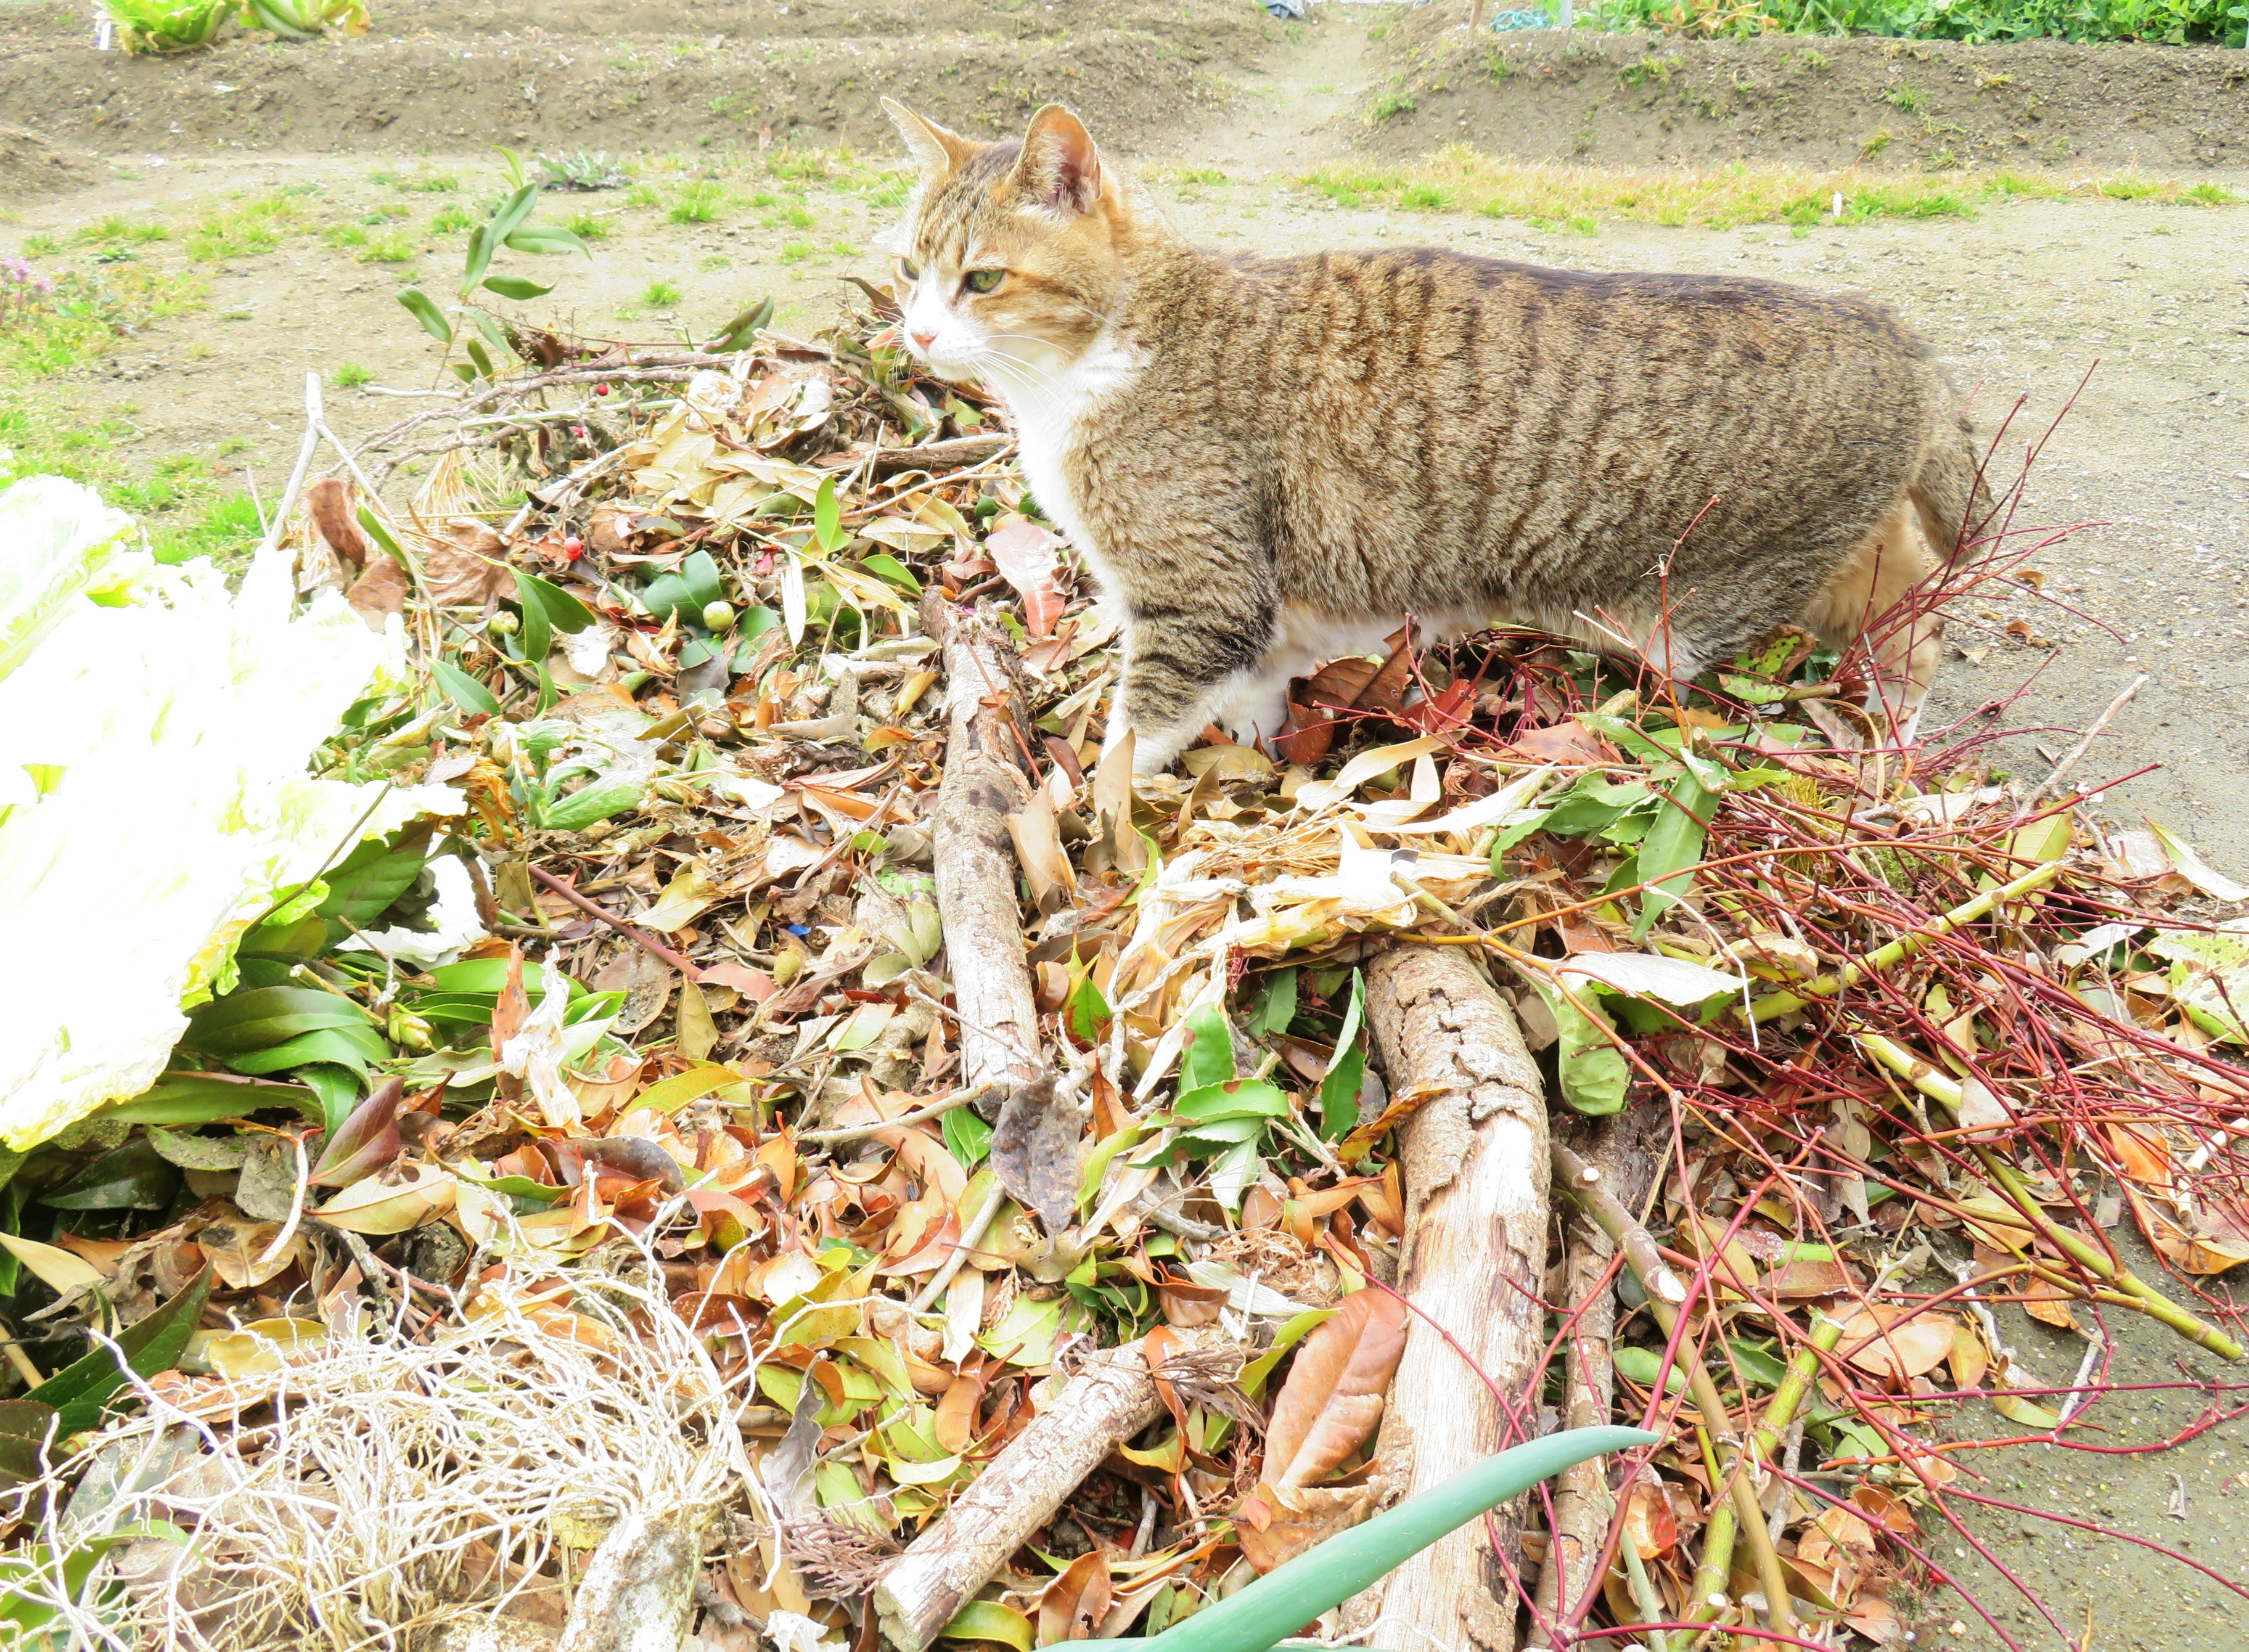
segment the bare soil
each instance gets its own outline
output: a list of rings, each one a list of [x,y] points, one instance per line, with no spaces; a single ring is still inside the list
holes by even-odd
[[[1184,229],[1220,246],[1283,252],[1418,241],[1578,268],[1737,272],[1878,293],[1928,335],[1991,430],[2019,396],[2026,406],[2001,455],[2006,472],[2093,373],[2032,472],[2027,522],[2083,526],[2039,556],[2047,587],[1977,605],[1954,630],[1934,720],[2019,730],[1993,749],[2001,766],[2037,775],[2134,674],[2153,678],[2080,772],[2101,779],[2159,764],[2099,805],[2120,824],[2150,812],[2239,875],[2249,864],[2249,211],[2079,197],[1995,204],[1972,218],[1711,231],[1604,223],[1592,236],[1465,216],[1341,210],[1286,180],[1317,160],[1425,151],[1463,123],[1438,100],[1372,128],[1365,117],[1399,69],[1369,29],[1436,23],[1441,12],[1324,5],[1295,31],[1216,0],[1104,10],[1091,33],[1056,36],[1042,8],[989,3],[727,8],[719,43],[635,34],[677,14],[597,1],[552,10],[391,0],[375,36],[306,48],[241,42],[185,62],[135,64],[85,51],[76,10],[1,1],[0,107],[32,134],[0,134],[0,185],[19,221],[0,220],[0,250],[121,215],[168,224],[171,238],[134,245],[142,267],[206,279],[206,307],[152,326],[103,364],[0,391],[95,431],[101,462],[144,477],[184,459],[272,497],[296,444],[302,372],[327,375],[331,423],[349,436],[389,424],[437,382],[435,349],[390,296],[409,271],[440,286],[458,265],[460,240],[430,221],[453,201],[475,208],[499,187],[488,141],[633,151],[751,148],[794,70],[794,139],[891,152],[870,109],[885,72],[946,87],[946,62],[998,65],[938,108],[972,130],[1011,126],[1043,92],[987,89],[1028,65],[1071,84],[1099,135],[1129,160],[1207,169],[1159,189]],[[754,156],[734,158],[730,205],[715,223],[679,224],[616,192],[549,202],[551,217],[583,207],[609,229],[592,261],[540,260],[557,292],[533,311],[632,337],[703,333],[767,292],[790,331],[810,331],[841,304],[843,276],[882,270],[875,240],[891,217],[845,178],[761,179]],[[1970,1523],[1979,1541],[2058,1609],[2068,1638],[2023,1607],[2000,1613],[2019,1646],[2229,1652],[2249,1643],[2246,1603],[2149,1551],[1995,1511]],[[2237,1421],[2170,1455],[2091,1457],[2034,1448],[1965,1461],[1983,1494],[2122,1527],[2237,1573],[2245,1551],[2249,1432]],[[1639,45],[1594,43],[1620,55],[1581,73],[1576,104],[1489,106],[1482,148],[1557,156]],[[286,191],[306,215],[272,251],[193,263],[184,231],[206,214]],[[2204,53],[2074,49],[2091,65],[2157,60],[2207,79],[2208,107],[2174,110],[2165,131],[2239,130],[2223,65]],[[2102,1401],[2099,1443],[2138,1444],[2191,1423],[2205,1398],[2175,1391]],[[2116,1382],[2176,1380],[2191,1350],[2144,1318],[2110,1315]],[[320,234],[403,204],[416,250],[411,265],[370,265]],[[2005,1334],[2040,1376],[2069,1381],[2087,1345],[2001,1308]],[[1915,1649],[1996,1649],[2003,1643],[1953,1596],[1937,1593],[1922,1612]],[[1865,83],[1826,106],[1837,133],[1826,151],[1761,151],[1768,159],[1852,160],[1870,109]],[[1936,1555],[1987,1600],[2012,1602],[2010,1586],[1963,1538],[1932,1531]],[[540,79],[521,120],[472,107],[507,93],[516,63],[567,59],[585,80]],[[383,182],[402,149],[460,182],[457,194],[420,194]],[[1881,42],[1779,43],[1869,65],[1896,65]],[[2099,115],[2126,130],[2148,114],[2122,68],[2125,100]],[[1659,45],[1716,76],[1725,52]],[[371,370],[371,385],[334,388],[345,362]],[[1096,74],[1094,52],[1113,49],[1130,74]],[[1660,153],[1618,148],[1591,159],[1647,162]],[[1915,86],[1934,93],[1939,77],[1906,59]],[[2105,164],[2165,166],[2151,148]],[[257,111],[220,85],[270,93]],[[745,105],[713,114],[709,101],[731,88]],[[2193,1354],[2197,1376],[2239,1377]],[[61,186],[35,202],[25,178]]]
[[[474,149],[492,145],[636,150],[781,144],[879,147],[891,141],[879,98],[898,96],[962,131],[994,135],[1050,100],[1097,106],[1115,138],[1135,148],[1224,102],[1230,77],[1251,69],[1283,28],[1255,6],[1225,0],[1125,0],[1098,10],[1035,0],[758,0],[699,10],[615,0],[535,6],[499,0],[387,0],[368,35],[302,42],[237,31],[211,51],[170,59],[94,52],[79,8],[5,0],[0,22],[0,111],[58,143],[109,153]],[[23,186],[13,168],[0,184]]]
[[[1521,160],[1573,161],[1611,165],[1699,164],[1748,160],[1827,168],[1867,164],[1909,169],[1991,168],[2212,172],[2249,169],[2249,55],[2213,46],[2079,45],[2053,40],[1977,46],[1950,42],[1771,36],[1743,40],[1527,32],[1470,42],[1455,7],[1407,8],[1382,31],[1388,101],[1365,141],[1376,154],[1411,157],[1454,140]]]

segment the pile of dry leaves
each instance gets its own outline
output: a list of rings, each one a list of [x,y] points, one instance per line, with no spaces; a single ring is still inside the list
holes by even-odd
[[[322,756],[326,773],[454,787],[462,811],[359,849],[242,940],[236,987],[198,1010],[163,1082],[24,1160],[8,1186],[17,1366],[39,1397],[0,1402],[0,1471],[14,1487],[7,1612],[117,1645],[153,1631],[233,1646],[363,1645],[493,1614],[533,1640],[602,1611],[732,1646],[1055,1641],[1156,1633],[1448,1463],[1383,1421],[1383,1392],[1457,1393],[1487,1451],[1563,1423],[1646,1420],[1668,1443],[1566,1477],[1489,1529],[1521,1599],[1488,1610],[1484,1643],[1902,1645],[1997,1439],[2077,1442],[2103,1408],[2107,1315],[2150,1313],[2201,1352],[2238,1359],[2242,1316],[2222,1275],[2247,1259],[2245,894],[2168,832],[2101,828],[2059,776],[2034,791],[1988,770],[1989,717],[1902,752],[1857,714],[1850,668],[1784,636],[1689,697],[1542,636],[1505,631],[1337,662],[1297,687],[1295,728],[1271,753],[1210,740],[1154,781],[1100,747],[1118,666],[1112,625],[1022,482],[994,410],[912,374],[877,310],[808,342],[745,327],[739,350],[657,352],[548,340],[537,368],[387,432],[303,496],[300,573],[409,637],[418,680],[356,707]],[[1996,1304],[2087,1333],[2075,1381],[2041,1381],[2004,1344]],[[2023,539],[2001,526],[1950,590],[2022,575]],[[1413,1132],[1481,1084],[1441,1173]],[[1510,1154],[1505,1210],[1480,1209],[1475,1154]],[[2169,1270],[2135,1274],[2113,1239],[2136,1231]],[[1489,1283],[1478,1304],[1440,1280],[1453,1255]],[[403,465],[420,477],[410,506],[374,491]]]

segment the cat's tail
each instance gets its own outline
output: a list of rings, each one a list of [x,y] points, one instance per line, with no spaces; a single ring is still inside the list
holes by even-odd
[[[1949,570],[1959,565],[1988,531],[1995,506],[1982,473],[1983,459],[1966,416],[1962,413],[1940,421],[1931,434],[1909,491],[1929,547],[1943,568]]]

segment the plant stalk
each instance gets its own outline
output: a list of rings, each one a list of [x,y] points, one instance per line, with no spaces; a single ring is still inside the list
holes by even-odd
[[[1927,927],[1897,938],[1835,974],[1818,977],[1798,987],[1759,996],[1750,1006],[1751,1018],[1760,1023],[1805,1006],[1810,1001],[1831,999],[1871,974],[1882,972],[1913,956],[1930,941],[1982,918],[2004,903],[2049,884],[2064,869],[2062,861],[2046,862],[2007,884],[1989,890],[1930,921]]]

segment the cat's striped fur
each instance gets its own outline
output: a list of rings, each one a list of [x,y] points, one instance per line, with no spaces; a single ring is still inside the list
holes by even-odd
[[[1922,343],[1881,304],[1753,279],[1678,275],[1591,275],[1421,249],[1278,259],[1221,256],[1186,244],[1061,107],[1041,110],[1023,142],[978,144],[891,105],[924,175],[899,242],[908,341],[942,375],[982,377],[1009,405],[1035,497],[1084,555],[1125,620],[1124,685],[1109,738],[1133,730],[1143,771],[1163,767],[1213,719],[1248,739],[1281,728],[1287,679],[1342,651],[1374,646],[1407,615],[1455,632],[1498,618],[1542,626],[1687,678],[1788,622],[1847,645],[1956,547],[1977,494],[1977,460],[1957,398]],[[1892,707],[1916,707],[1936,666],[1935,624],[1924,617],[1869,639]]]

